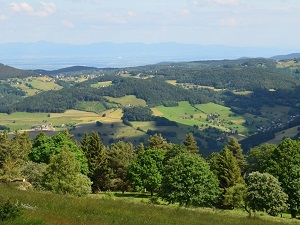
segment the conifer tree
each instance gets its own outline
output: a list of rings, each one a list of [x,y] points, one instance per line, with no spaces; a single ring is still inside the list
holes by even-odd
[[[227,145],[226,145],[228,149],[232,152],[234,156],[237,160],[237,161],[242,173],[244,173],[246,169],[248,164],[246,160],[244,154],[243,156],[243,151],[240,144],[238,142],[235,138],[231,138],[230,140],[229,138]]]
[[[93,183],[92,185],[92,189],[93,193],[100,192],[98,191],[108,190],[110,187],[110,181],[111,171],[109,167],[108,166],[108,156],[106,151],[106,147],[104,146],[100,137],[98,133],[94,132],[89,136],[86,133],[81,143],[81,148],[87,158],[89,171],[88,173],[88,177],[90,178]]]
[[[196,142],[192,133],[188,133],[190,134],[187,134],[185,141],[182,143],[188,148],[186,149],[192,153],[199,154],[199,147],[197,146],[197,142]]]

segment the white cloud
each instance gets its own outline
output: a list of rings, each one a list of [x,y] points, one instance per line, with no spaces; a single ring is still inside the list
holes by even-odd
[[[40,8],[36,9],[28,3],[24,2],[22,3],[13,3],[9,4],[9,8],[12,10],[10,11],[24,13],[28,15],[35,16],[46,17],[52,14],[56,11],[56,5],[53,3],[49,3],[41,2],[39,3],[39,7]]]
[[[17,12],[25,11],[26,12],[30,13],[34,12],[34,10],[29,4],[24,2],[25,3],[12,3],[9,5],[12,11]]]
[[[65,21],[62,21],[62,24],[64,27],[71,28],[71,29],[75,27],[75,25],[71,22],[67,20],[63,20]]]

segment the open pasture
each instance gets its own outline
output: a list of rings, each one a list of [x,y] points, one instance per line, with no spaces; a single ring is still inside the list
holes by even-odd
[[[7,185],[0,185],[0,196],[9,197],[13,201],[18,201],[24,206],[23,215],[13,221],[1,222],[5,225],[33,224],[46,225],[86,224],[101,225],[117,225],[132,224],[155,225],[159,224],[194,225],[214,225],[218,224],[227,225],[283,225],[300,224],[299,220],[292,220],[285,218],[273,217],[258,214],[256,218],[249,218],[246,212],[234,210],[217,210],[206,208],[185,208],[174,205],[155,205],[149,203],[149,196],[136,193],[130,193],[124,194],[116,193],[111,195],[103,193],[102,196],[93,195],[86,197],[76,197],[53,194],[47,192],[23,191]]]
[[[123,106],[127,106],[125,105],[132,106],[139,106],[137,105],[145,106],[147,105],[145,101],[142,99],[136,98],[136,96],[132,95],[126,95],[126,96],[118,98],[115,98],[106,96],[105,99],[106,97],[109,101],[118,103],[122,105]]]

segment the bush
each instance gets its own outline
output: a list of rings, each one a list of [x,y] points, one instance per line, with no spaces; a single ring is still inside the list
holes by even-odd
[[[13,203],[8,199],[6,202],[2,203],[0,203],[0,221],[11,220],[16,218],[20,216],[21,214],[21,207],[19,203]]]

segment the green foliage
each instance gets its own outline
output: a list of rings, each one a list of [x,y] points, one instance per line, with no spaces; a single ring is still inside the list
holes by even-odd
[[[246,188],[245,184],[241,184],[239,183],[235,185],[226,189],[224,196],[223,204],[228,207],[237,208],[245,208],[246,206]]]
[[[188,148],[186,149],[192,153],[200,154],[199,153],[199,147],[197,146],[197,142],[196,142],[192,133],[189,133],[188,135],[187,133],[186,140],[182,143]]]
[[[162,176],[163,163],[165,151],[158,149],[147,149],[149,150],[139,152],[138,156],[136,161],[130,165],[127,172],[127,176],[129,180],[133,183],[136,189],[140,191],[146,188],[146,189],[150,191],[152,196],[155,191],[161,186]]]
[[[88,177],[80,173],[80,164],[77,160],[74,153],[70,151],[70,150],[66,145],[60,153],[51,156],[50,162],[45,171],[43,179],[43,183],[46,189],[60,194],[70,194],[79,196],[89,194],[91,191],[91,183]]]
[[[88,176],[92,182],[92,189],[93,193],[108,190],[110,187],[111,170],[109,167],[108,157],[106,148],[103,144],[101,139],[98,133],[94,132],[89,136],[86,132],[81,142],[81,148],[84,154],[87,159],[89,169]]]
[[[243,173],[246,169],[248,165],[248,164],[246,160],[244,154],[243,156],[243,151],[240,144],[238,142],[235,138],[230,138],[228,142],[226,146],[227,146],[229,150],[233,153],[234,157],[236,158],[241,171]]]
[[[277,177],[283,188],[285,193],[288,195],[288,202],[291,214],[294,219],[297,214],[298,210],[300,206],[300,166],[299,168],[300,162],[300,140],[292,140],[288,138],[282,141],[272,153],[270,157],[270,165],[267,169],[267,173],[268,172]]]
[[[267,171],[267,169],[269,165],[270,157],[277,146],[274,144],[262,144],[264,145],[257,146],[255,147],[250,149],[247,155],[247,157],[249,164],[249,170],[250,172],[254,172],[257,171],[262,173]]]
[[[7,181],[20,176],[21,174],[22,167],[28,159],[27,155],[30,150],[31,146],[31,140],[29,137],[28,133],[24,132],[24,133],[15,132],[13,138],[9,138],[7,130],[0,133],[0,178]]]
[[[150,136],[148,140],[149,146],[150,149],[154,149],[154,148],[158,149],[162,149],[167,150],[172,148],[172,143],[168,143],[164,137],[159,133],[157,133],[155,134]]]
[[[0,202],[0,221],[13,220],[20,216],[21,216],[22,213],[21,206],[18,202],[16,203],[11,202],[9,199],[8,200],[4,202]]]
[[[269,174],[265,173],[254,172],[249,175],[247,182],[248,183],[247,190],[247,198],[248,206],[254,211],[264,211],[273,216],[275,216],[287,209],[287,203],[288,197],[281,187],[279,182],[276,178]]]
[[[226,188],[232,187],[239,183],[243,183],[243,179],[241,176],[241,172],[236,159],[231,151],[226,147],[225,146],[220,153],[216,153],[212,154],[209,160],[210,165],[212,170],[217,176],[220,182],[220,188],[221,188],[225,191]]]
[[[79,146],[77,146],[75,142],[71,140],[70,134],[66,133],[60,132],[56,134],[51,137],[46,136],[42,131],[39,135],[37,135],[33,143],[33,146],[29,154],[29,158],[34,162],[40,163],[44,163],[49,164],[51,156],[54,155],[58,154],[64,146],[66,146],[74,153],[75,153],[76,158],[80,163],[81,172],[84,174],[88,174],[88,165],[87,160],[85,156]]]
[[[42,187],[43,177],[46,170],[46,167],[47,165],[43,163],[36,163],[31,161],[27,161],[29,162],[26,162],[22,169],[22,175],[33,187],[34,188],[38,190],[43,189]]]
[[[123,110],[123,115],[122,119],[124,120],[131,121],[149,121],[153,120],[152,113],[151,109],[148,107],[139,106],[135,106],[133,107],[125,107]]]
[[[127,170],[129,166],[133,163],[136,158],[136,154],[134,148],[134,146],[130,143],[126,143],[122,141],[118,141],[118,142],[111,145],[109,151],[108,149],[108,153],[109,167],[110,167],[112,171],[111,188],[113,190],[120,190],[123,192],[127,190],[129,185],[129,184],[126,178],[127,174]]]
[[[209,166],[204,160],[204,159],[197,155],[189,153],[181,153],[176,156],[168,161],[163,170],[162,186],[161,187],[160,196],[165,200],[170,203],[174,203],[178,202],[182,207],[182,205],[189,206],[210,206],[214,204],[218,198],[219,194],[218,181],[215,175],[210,171]]]

